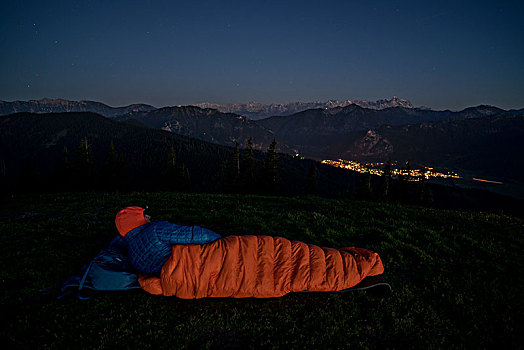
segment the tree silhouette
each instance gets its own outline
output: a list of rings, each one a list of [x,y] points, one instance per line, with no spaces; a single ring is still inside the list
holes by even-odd
[[[399,169],[399,173],[397,177],[397,180],[394,187],[394,199],[399,202],[404,202],[404,203],[408,202],[410,197],[409,190],[409,185],[408,181],[411,167],[408,160],[403,167]]]
[[[369,165],[366,169],[366,171],[360,174],[360,178],[359,182],[357,186],[357,199],[366,200],[367,200],[371,199],[372,195],[371,184],[371,177]]]
[[[169,151],[165,159],[163,168],[161,173],[160,180],[160,187],[165,190],[172,191],[176,190],[180,188],[180,184],[178,183],[180,180],[180,173],[178,169],[177,170],[176,153],[174,147],[172,146]]]
[[[236,141],[234,150],[232,155],[230,159],[223,162],[221,166],[219,177],[219,186],[220,190],[229,193],[236,193],[240,191],[240,176],[241,172],[240,165],[240,156],[239,145]]]
[[[261,181],[261,188],[264,192],[273,194],[279,192],[279,181],[278,160],[278,156],[276,152],[276,148],[277,144],[276,139],[274,139],[267,150],[266,157],[262,166],[260,179]]]
[[[86,137],[80,141],[75,157],[73,165],[73,179],[74,185],[76,189],[85,190],[92,190],[95,188],[97,181],[97,174],[95,165],[94,156],[90,145],[88,144],[87,137]]]
[[[104,168],[103,187],[111,191],[122,190],[126,188],[128,183],[127,172],[125,167],[125,163],[122,156],[119,155],[115,148],[113,140],[111,140],[108,151],[107,155],[107,159]]]
[[[317,169],[314,163],[311,163],[311,164],[310,168],[308,172],[307,181],[305,189],[305,193],[309,195],[316,195],[318,191]]]
[[[231,184],[231,186],[234,192],[238,192],[240,185],[240,155],[239,146],[238,142],[235,142],[235,147],[231,163],[230,174],[230,178],[229,180]]]
[[[189,174],[189,170],[185,164],[177,160],[177,157],[174,146],[172,146],[169,151],[164,161],[164,165],[160,176],[159,187],[164,190],[171,191],[187,191],[191,190],[191,184]]]
[[[383,201],[389,201],[391,196],[392,176],[391,163],[391,159],[388,159],[384,164],[383,174],[381,178],[380,183],[377,190],[377,199]]]
[[[177,180],[176,188],[178,191],[182,191],[186,192],[191,191],[191,185],[189,168],[184,164],[186,163],[180,163],[177,167]]]
[[[2,199],[7,196],[8,190],[7,169],[6,164],[4,159],[0,159],[0,199]]]
[[[425,174],[427,170],[427,169],[424,165],[421,170],[422,175],[419,177],[418,181],[416,194],[417,196],[417,201],[419,204],[426,205],[431,205],[433,202],[433,195],[431,189],[426,185],[425,178]]]
[[[253,138],[249,137],[245,151],[243,152],[240,170],[241,170],[241,186],[244,192],[253,192],[256,180],[255,175],[255,160],[252,139]]]

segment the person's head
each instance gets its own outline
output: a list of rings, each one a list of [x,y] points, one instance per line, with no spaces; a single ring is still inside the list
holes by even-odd
[[[129,232],[135,228],[143,225],[150,222],[151,217],[144,214],[144,209],[140,207],[127,207],[119,211],[116,216],[115,222],[117,229],[122,236],[125,236]]]

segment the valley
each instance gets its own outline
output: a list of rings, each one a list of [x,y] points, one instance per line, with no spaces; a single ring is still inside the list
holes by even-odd
[[[397,179],[402,176],[406,177],[408,181],[420,181],[424,179],[428,180],[432,178],[454,179],[458,179],[462,178],[459,174],[445,169],[436,169],[432,167],[414,168],[407,168],[405,164],[400,167],[398,162],[393,162],[389,165],[391,177]],[[384,176],[386,163],[360,163],[355,161],[339,159],[337,160],[322,160],[321,164],[327,164],[331,166],[358,172],[361,173],[369,173],[373,175]]]

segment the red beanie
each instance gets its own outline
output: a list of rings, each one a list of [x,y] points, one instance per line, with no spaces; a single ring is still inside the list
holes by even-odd
[[[147,222],[144,216],[144,209],[140,207],[126,207],[118,212],[115,219],[115,223],[118,230],[121,235],[124,236],[129,232],[135,228],[143,225],[147,223]]]

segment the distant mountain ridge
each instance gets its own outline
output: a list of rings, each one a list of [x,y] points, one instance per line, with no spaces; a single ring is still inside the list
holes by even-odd
[[[146,112],[131,112],[117,117],[115,120],[136,120],[142,124],[152,128],[165,130],[173,133],[196,138],[206,141],[228,146],[234,146],[237,141],[241,148],[246,148],[248,140],[251,136],[254,149],[262,150],[266,150],[269,146],[275,137],[274,133],[253,120],[236,114],[220,112],[214,109],[207,108],[205,109],[194,106],[178,106],[176,107],[166,107]],[[277,151],[290,154],[296,154],[296,151],[280,139],[277,145]]]
[[[480,118],[504,113],[509,114],[518,114],[521,110],[506,111],[492,106],[482,105],[455,112],[448,110],[441,111],[399,106],[380,109],[365,108],[353,103],[343,106],[333,107],[337,102],[331,101],[327,104],[330,108],[310,109],[287,116],[275,116],[257,121],[232,113],[224,113],[215,109],[192,106],[184,106],[157,108],[148,105],[138,104],[122,107],[111,107],[99,102],[89,101],[71,101],[60,99],[44,99],[35,101],[0,102],[0,114],[24,109],[39,113],[61,113],[65,111],[87,111],[99,114],[112,119],[134,123],[227,146],[234,146],[237,141],[242,148],[246,147],[248,138],[252,138],[255,149],[265,150],[275,137],[278,142],[278,152],[317,158],[328,149],[333,150],[333,146],[345,140],[348,134],[357,131],[375,130],[384,125],[394,126],[439,121],[450,119],[462,120],[470,118]]]
[[[496,107],[484,105],[468,108],[458,112],[447,111],[436,111],[416,108],[394,107],[379,110],[364,108],[354,104],[343,107],[337,107],[326,109],[311,109],[288,116],[276,116],[256,121],[246,117],[231,113],[222,113],[215,109],[190,106],[167,107],[145,112],[132,112],[113,118],[117,120],[134,120],[143,125],[228,146],[234,146],[237,141],[242,148],[246,147],[248,138],[252,138],[255,149],[265,150],[275,137],[278,142],[278,151],[294,155],[298,154],[308,157],[318,157],[327,148],[344,140],[352,132],[378,128],[384,125],[394,126],[439,121],[450,119],[461,120],[473,118],[480,118],[503,113],[510,113]]]
[[[396,97],[382,99],[375,101],[353,100],[337,101],[339,100],[331,100],[324,102],[294,102],[279,104],[272,104],[266,105],[256,102],[252,102],[245,104],[240,103],[228,104],[220,104],[205,102],[193,105],[205,109],[212,108],[224,113],[233,113],[248,117],[255,120],[275,116],[280,116],[289,115],[309,109],[315,109],[319,108],[326,109],[351,105],[357,105],[364,108],[375,109],[383,109],[393,107],[415,108],[410,101],[405,99],[400,99]],[[22,112],[37,113],[91,112],[99,114],[109,118],[113,118],[120,115],[132,112],[139,112],[150,111],[158,108],[145,104],[132,104],[128,106],[116,107],[112,107],[100,102],[87,100],[75,101],[63,99],[56,99],[44,98],[39,100],[17,101],[0,101],[0,115],[5,115]]]
[[[470,118],[478,118],[505,113],[505,111],[496,107],[483,105],[475,107],[471,107],[458,112],[448,110],[442,111],[437,111],[413,108],[395,107],[378,110],[363,108],[356,105],[327,109],[312,109],[297,113],[290,116],[273,117],[256,121],[261,125],[273,131],[278,139],[286,140],[290,144],[299,149],[301,154],[310,156],[322,154],[322,150],[345,139],[347,134],[356,131],[375,129],[385,125],[391,125],[395,126],[411,124],[419,124],[425,122],[436,122],[451,119],[462,120]]]
[[[6,115],[23,112],[36,113],[53,113],[76,112],[91,112],[99,114],[109,118],[114,118],[115,116],[135,111],[148,111],[156,109],[155,107],[145,104],[136,104],[120,107],[112,107],[100,102],[83,100],[79,101],[74,101],[62,99],[53,99],[45,98],[40,100],[18,101],[8,102],[4,101],[0,101],[0,115]]]
[[[392,98],[386,98],[375,101],[355,100],[346,100],[342,101],[336,100],[331,100],[324,102],[293,102],[278,104],[271,104],[267,105],[256,102],[227,104],[220,104],[205,102],[194,105],[203,108],[213,108],[225,113],[234,113],[249,117],[254,120],[261,119],[273,116],[285,116],[311,109],[329,109],[337,107],[345,107],[351,105],[356,105],[364,108],[373,109],[382,109],[394,107],[415,108],[408,99],[400,99],[395,96]]]

